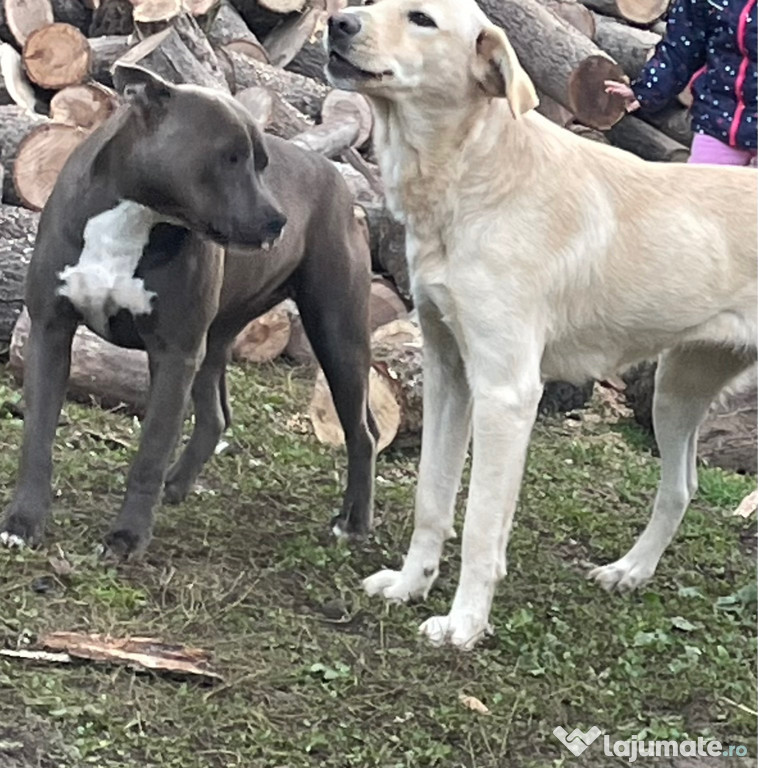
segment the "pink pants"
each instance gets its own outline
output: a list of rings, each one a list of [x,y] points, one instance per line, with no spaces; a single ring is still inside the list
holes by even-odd
[[[688,160],[689,163],[745,166],[756,164],[756,152],[752,150],[745,150],[732,147],[706,134],[696,134],[693,139],[690,156]]]

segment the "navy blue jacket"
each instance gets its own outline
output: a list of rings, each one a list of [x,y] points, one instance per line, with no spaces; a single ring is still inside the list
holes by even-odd
[[[675,0],[668,15],[666,35],[658,45],[654,55],[632,86],[643,110],[655,111],[663,107],[690,83],[693,95],[692,118],[694,131],[709,135],[731,146],[744,149],[756,149],[756,132],[758,125],[756,102],[757,82],[756,53],[758,34],[756,19],[756,0]]]

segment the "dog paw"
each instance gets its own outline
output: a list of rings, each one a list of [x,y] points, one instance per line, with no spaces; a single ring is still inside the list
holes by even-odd
[[[388,601],[398,603],[425,599],[430,589],[436,572],[425,578],[414,578],[402,571],[382,570],[363,580],[363,587],[367,594],[371,596],[379,595]]]
[[[424,635],[432,645],[439,646],[448,644],[463,651],[470,651],[481,638],[492,633],[492,629],[487,620],[469,614],[457,616],[451,613],[445,616],[435,616],[422,623],[419,629],[420,634]]]
[[[632,591],[643,585],[652,578],[655,571],[655,566],[643,561],[623,558],[613,563],[595,568],[588,574],[588,578],[594,580],[604,589],[609,592],[617,591],[623,593]]]
[[[113,558],[119,560],[125,560],[133,556],[137,556],[146,550],[151,536],[146,535],[126,529],[112,529],[105,537],[103,542],[104,546],[103,556],[107,558]]]
[[[22,549],[26,544],[25,540],[21,537],[17,535],[4,530],[0,534],[0,544],[10,549]]]
[[[186,484],[179,481],[167,481],[164,486],[163,500],[166,504],[175,505],[182,503],[188,496],[191,489]]]

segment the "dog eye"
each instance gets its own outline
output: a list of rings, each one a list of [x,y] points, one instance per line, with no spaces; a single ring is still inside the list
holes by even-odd
[[[239,155],[235,153],[231,153],[228,157],[228,160],[229,164],[234,165],[238,163],[240,159]]]
[[[437,27],[436,23],[431,17],[424,13],[419,11],[413,11],[408,14],[408,18],[410,22],[420,27],[435,28]]]

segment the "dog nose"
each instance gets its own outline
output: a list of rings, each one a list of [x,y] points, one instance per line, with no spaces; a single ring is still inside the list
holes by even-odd
[[[277,214],[269,220],[265,227],[265,231],[268,239],[274,240],[280,235],[287,221],[285,214]]]
[[[329,35],[332,40],[336,40],[341,39],[346,40],[355,36],[361,29],[361,21],[355,14],[347,13],[338,13],[330,18],[328,23]]]

